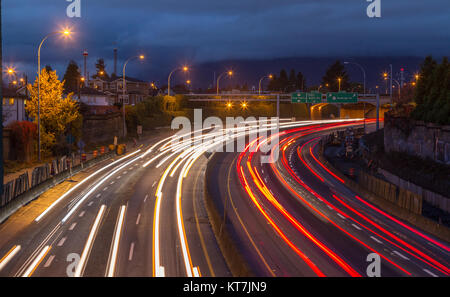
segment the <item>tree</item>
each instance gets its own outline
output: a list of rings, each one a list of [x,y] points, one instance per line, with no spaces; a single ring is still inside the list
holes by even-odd
[[[298,72],[296,81],[297,89],[303,91],[307,89],[306,83],[306,79],[302,73],[303,72]]]
[[[328,68],[326,72],[324,77],[322,79],[322,85],[326,86],[328,85],[327,89],[331,91],[333,91],[337,92],[339,89],[339,79],[341,80],[340,83],[340,89],[341,91],[346,90],[349,88],[349,78],[347,73],[346,73],[344,65],[338,60]]]
[[[15,122],[10,125],[11,131],[12,141],[15,157],[16,155],[17,160],[22,161],[29,162],[33,154],[33,146],[34,140],[36,136],[37,128],[36,124],[26,121],[22,121],[20,122]]]
[[[40,126],[42,148],[47,152],[52,149],[55,144],[57,138],[64,135],[68,130],[72,123],[76,122],[80,116],[78,103],[72,99],[73,93],[69,93],[65,98],[63,97],[64,87],[64,82],[60,82],[55,70],[48,72],[45,68],[41,72],[40,95],[40,118],[41,128]],[[29,116],[37,123],[38,103],[38,84],[37,78],[33,85],[29,84],[28,89],[31,99],[27,102],[26,109]]]
[[[109,76],[106,71],[106,66],[103,58],[101,58],[97,60],[96,67],[97,72],[91,77],[96,78],[109,78]]]
[[[427,56],[422,64],[421,63],[421,68],[418,79],[415,93],[414,98],[416,103],[419,104],[424,103],[426,98],[424,97],[430,92],[432,81],[432,77],[433,73],[437,66],[436,62],[431,56]]]
[[[78,92],[80,81],[81,76],[80,71],[78,66],[74,61],[70,61],[67,68],[63,79],[64,81],[64,86],[65,92],[69,93],[70,92],[74,92],[72,93]]]

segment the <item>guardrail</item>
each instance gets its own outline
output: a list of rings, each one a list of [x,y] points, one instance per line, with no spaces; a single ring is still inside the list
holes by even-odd
[[[37,198],[46,191],[56,185],[73,175],[99,162],[109,158],[115,154],[115,151],[111,151],[97,157],[75,166],[73,166],[74,156],[70,159],[66,157],[51,161],[51,167],[48,163],[42,166],[33,169],[31,179],[31,185],[29,182],[29,177],[28,172],[21,175],[16,179],[4,185],[4,190],[0,198],[0,224],[21,207],[26,204]]]

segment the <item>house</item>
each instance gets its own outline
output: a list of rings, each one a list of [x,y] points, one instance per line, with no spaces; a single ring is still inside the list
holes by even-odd
[[[116,106],[114,106],[115,101],[115,97],[107,92],[103,92],[93,88],[85,87],[80,89],[79,94],[73,95],[73,99],[85,105],[83,110],[89,114],[104,114],[113,113],[118,111]]]
[[[29,120],[26,114],[25,109],[26,103],[28,98],[27,96],[27,92],[25,87],[18,88],[14,88],[4,87],[2,91],[3,99],[3,103],[2,101],[3,106],[2,111],[3,127],[5,127],[12,123],[16,121],[24,121]]]
[[[143,101],[145,97],[149,96],[152,89],[152,84],[135,78],[129,77],[125,77],[125,94],[123,91],[123,78],[112,75],[110,78],[105,78],[97,77],[93,79],[88,82],[88,86],[93,89],[103,92],[116,99],[113,101],[116,103],[122,103],[129,104],[133,105]]]

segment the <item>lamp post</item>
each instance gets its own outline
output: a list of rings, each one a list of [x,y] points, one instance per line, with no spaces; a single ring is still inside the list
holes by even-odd
[[[38,115],[37,113],[38,119],[38,123],[37,127],[38,131],[38,160],[40,163],[41,159],[41,140],[40,121],[40,89],[41,63],[41,49],[44,42],[51,36],[61,34],[64,36],[68,36],[72,33],[67,29],[66,29],[62,31],[56,31],[49,34],[44,37],[41,42],[38,49]]]
[[[182,66],[184,67],[180,67],[175,69],[169,74],[168,79],[168,96],[170,96],[170,86],[171,78],[172,74],[178,70],[183,70],[181,71],[186,72],[190,69],[186,66]]]
[[[366,73],[364,69],[360,64],[353,62],[344,62],[344,64],[352,64],[356,65],[362,70],[363,74],[364,84],[363,82],[364,88],[363,86],[364,92],[365,95],[366,91]]]
[[[269,75],[262,77],[259,82],[259,95],[261,95],[261,90],[262,92],[261,85],[262,81],[266,78],[272,79],[273,77],[272,73],[271,75],[270,73]]]
[[[342,91],[341,90],[341,82],[342,78],[338,77],[338,92]]]
[[[124,64],[123,69],[123,77],[122,88],[123,94],[122,98],[123,118],[123,130],[124,128],[123,134],[125,138],[127,135],[126,121],[125,102],[125,97],[126,83],[125,74],[127,63],[134,59],[138,59],[142,60],[146,57],[143,55],[137,55],[139,56],[134,56],[129,58]]]
[[[227,75],[231,77],[233,75],[233,71],[229,70],[230,71],[225,72],[220,75],[219,76],[217,80],[216,87],[217,85],[217,95],[219,95],[219,84],[220,80],[222,77],[222,76],[227,74]]]

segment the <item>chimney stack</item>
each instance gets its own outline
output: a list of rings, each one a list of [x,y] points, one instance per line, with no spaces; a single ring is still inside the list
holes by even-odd
[[[84,50],[83,54],[84,60],[84,77],[86,82],[88,82],[89,78],[88,76],[87,78],[87,60],[88,54],[87,50]]]
[[[117,48],[114,48],[114,75],[117,76]]]

